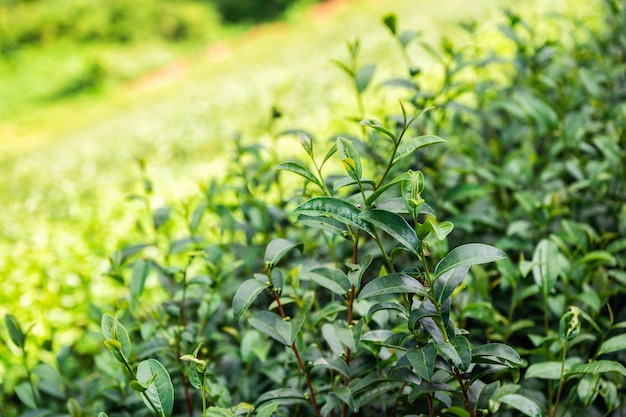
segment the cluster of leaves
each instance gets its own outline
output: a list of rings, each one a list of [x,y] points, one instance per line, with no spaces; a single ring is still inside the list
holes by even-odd
[[[391,112],[367,119],[367,104],[377,66],[360,63],[360,42],[349,43],[349,61],[337,63],[356,88],[358,133],[343,133],[326,142],[301,129],[275,134],[272,124],[281,114],[272,111],[268,143],[251,145],[236,137],[234,156],[225,178],[209,182],[201,196],[169,206],[156,206],[155,191],[142,161],[143,190],[133,197],[143,211],[134,228],[140,237],[110,256],[109,278],[128,288],[128,296],[95,311],[107,351],[84,357],[68,349],[59,353],[55,366],[34,362],[27,349],[28,334],[11,315],[4,317],[11,341],[23,359],[25,378],[5,404],[24,404],[23,416],[101,416],[193,416],[282,415],[348,416],[497,415],[557,416],[602,415],[623,412],[626,309],[618,303],[626,291],[624,151],[626,144],[625,72],[626,12],[621,2],[606,0],[604,32],[573,31],[573,48],[539,35],[520,16],[509,12],[501,31],[513,43],[513,60],[489,50],[458,49],[445,39],[440,51],[421,43],[441,63],[444,75],[437,86],[416,67],[411,47],[420,40],[414,32],[400,30],[393,14],[383,20],[407,59],[406,75],[383,82],[384,87],[405,89],[410,95]],[[276,152],[285,139],[297,139],[305,153],[285,162]],[[11,416],[19,414],[8,407],[2,411]]]

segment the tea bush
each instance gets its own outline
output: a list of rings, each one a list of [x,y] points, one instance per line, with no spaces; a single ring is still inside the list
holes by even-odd
[[[237,136],[225,178],[209,180],[199,196],[163,205],[144,161],[139,160],[141,191],[131,196],[138,214],[133,230],[109,260],[108,277],[127,289],[127,296],[91,310],[100,327],[90,326],[84,338],[104,342],[105,348],[82,353],[69,347],[58,352],[55,364],[43,364],[33,354],[28,332],[12,315],[5,316],[6,341],[22,360],[25,376],[3,402],[5,415],[180,416],[292,415],[341,416],[491,415],[564,416],[625,415],[626,310],[620,303],[626,291],[625,250],[626,71],[626,10],[620,1],[606,0],[602,10],[606,24],[595,30],[577,21],[567,23],[570,45],[546,34],[514,12],[508,12],[500,29],[514,51],[505,54],[482,43],[476,24],[463,25],[482,44],[460,48],[444,38],[440,49],[421,42],[418,33],[404,30],[395,15],[384,16],[383,22],[407,63],[404,73],[375,87],[375,75],[386,63],[362,63],[360,41],[349,41],[347,59],[336,63],[353,87],[358,118],[353,129],[324,140],[303,129],[277,130],[280,111],[272,111],[264,143]],[[401,101],[373,117],[366,99],[379,89],[407,93]],[[420,69],[415,46],[436,57],[442,76],[438,80]],[[303,149],[284,159],[291,142]]]

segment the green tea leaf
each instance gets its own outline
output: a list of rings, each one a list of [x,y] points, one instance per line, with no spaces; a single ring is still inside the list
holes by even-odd
[[[346,347],[353,351],[357,351],[361,338],[363,324],[363,320],[359,320],[355,325],[349,326],[344,322],[337,322],[333,323],[333,328],[337,339]]]
[[[434,286],[435,296],[440,304],[446,301],[461,283],[469,271],[470,265],[461,265],[461,266],[447,271],[439,276],[436,280]]]
[[[372,64],[366,64],[361,67],[357,72],[355,80],[356,84],[357,90],[361,93],[366,90],[370,83],[373,77],[376,70],[376,66]]]
[[[123,354],[124,358],[122,358],[118,352],[114,351],[114,355],[121,363],[125,363],[124,359],[129,360],[131,353],[131,344],[128,332],[124,326],[114,317],[108,314],[104,314],[102,317],[101,324],[102,333],[104,337],[105,341],[113,340],[114,341],[119,342],[122,355]]]
[[[256,415],[256,417],[269,417],[273,415],[274,413],[278,408],[280,404],[278,401],[274,401],[276,402],[271,402],[262,406],[258,408]]]
[[[250,325],[261,332],[271,337],[275,340],[287,346],[291,345],[290,338],[291,340],[291,327],[289,323],[276,314],[268,311],[259,311],[261,312],[256,312],[254,316],[250,317],[249,322]]]
[[[341,296],[343,296],[349,292],[351,288],[351,284],[344,272],[335,268],[319,267],[321,268],[315,268],[309,271],[306,275],[315,282],[325,288]]]
[[[412,154],[416,151],[424,147],[440,143],[445,143],[446,141],[438,136],[430,135],[425,135],[423,136],[415,137],[408,140],[404,140],[400,145],[397,150],[393,160],[394,165],[400,160]]]
[[[342,137],[338,137],[336,141],[337,151],[346,171],[355,181],[359,181],[362,176],[362,167],[359,153],[354,146],[351,141]]]
[[[522,413],[527,416],[532,417],[544,417],[544,414],[541,408],[534,402],[528,398],[518,394],[507,394],[499,398],[500,402],[514,408]]]
[[[559,380],[561,377],[562,363],[557,361],[548,361],[544,362],[533,364],[526,370],[525,378],[535,378],[544,379]],[[564,371],[567,372],[569,368],[568,364],[566,362],[565,366]]]
[[[295,214],[303,214],[308,216],[329,217],[351,227],[355,227],[364,231],[373,236],[374,234],[371,224],[358,217],[361,211],[354,205],[342,199],[331,197],[314,197],[298,206],[294,211]]]
[[[351,372],[345,360],[340,358],[336,358],[329,361],[324,358],[320,358],[313,363],[313,367],[319,367],[327,369],[331,369],[336,371],[349,379],[351,376]]]
[[[383,23],[390,31],[393,35],[396,35],[397,27],[397,18],[395,14],[391,13],[386,15],[383,18]]]
[[[607,360],[599,360],[588,363],[581,363],[573,365],[570,370],[565,376],[568,377],[578,373],[591,374],[598,374],[608,372],[617,372],[626,377],[626,368],[620,363],[615,361]]]
[[[557,245],[550,240],[544,239],[536,246],[533,256],[533,261],[534,265],[532,270],[535,283],[542,289],[544,293],[549,293],[554,287],[561,271],[560,260],[560,256]]]
[[[626,350],[626,333],[616,336],[612,337],[603,342],[598,352],[598,355],[611,353]]]
[[[275,166],[274,169],[279,170],[283,170],[291,172],[296,174],[304,178],[308,181],[316,185],[323,191],[323,187],[317,177],[308,169],[302,165],[296,162],[282,162]]]
[[[37,400],[30,384],[25,382],[23,382],[16,386],[14,389],[15,394],[24,405],[29,408],[33,409],[37,409]]]
[[[142,385],[147,386],[147,389],[142,397],[146,406],[152,410],[152,403],[157,407],[157,411],[166,417],[171,416],[174,402],[174,391],[170,376],[168,372],[162,364],[157,359],[148,359],[139,363],[137,370],[137,379]],[[150,402],[145,397],[147,397],[152,401]]]
[[[459,368],[460,371],[464,372],[468,371],[471,361],[472,357],[471,348],[469,341],[463,336],[457,335],[450,340],[450,342],[457,352],[461,361],[458,365],[454,364]]]
[[[15,344],[18,348],[23,349],[25,344],[25,335],[22,330],[20,325],[16,318],[10,314],[5,314],[5,323],[8,330],[11,341]]]
[[[519,367],[524,365],[525,363],[517,352],[510,346],[500,343],[490,343],[473,348],[472,352],[472,363],[484,363],[501,364],[510,367]]]
[[[397,139],[395,134],[383,126],[377,121],[373,119],[365,119],[360,122],[360,126],[361,125],[372,128],[379,131],[383,133],[393,140],[394,144],[395,143]]]
[[[251,304],[255,301],[259,294],[269,287],[256,279],[249,279],[240,286],[234,296],[232,305],[235,322],[238,323],[242,315],[247,311]]]
[[[451,251],[439,262],[435,268],[435,277],[438,277],[445,272],[463,265],[473,265],[491,262],[502,259],[506,259],[506,255],[500,250],[494,247],[488,245],[476,243],[462,245],[456,248]]]
[[[147,259],[139,259],[134,263],[131,276],[130,288],[131,294],[134,299],[138,298],[143,292],[146,280],[149,274],[151,268],[152,262]]]
[[[374,209],[361,212],[359,217],[372,224],[378,228],[384,231],[411,252],[414,256],[418,257],[419,241],[415,232],[411,226],[406,221],[403,217],[395,213],[383,210]]]
[[[406,354],[407,358],[411,364],[415,373],[421,378],[427,381],[432,381],[434,370],[434,366],[437,355],[437,349],[433,343],[428,343],[421,347],[413,348],[409,349]]]
[[[408,275],[400,273],[396,273],[374,279],[364,286],[359,293],[357,299],[361,300],[375,296],[393,294],[416,294],[422,296],[427,297],[428,295],[422,284],[416,279]]]
[[[286,239],[279,238],[271,241],[267,246],[264,257],[266,264],[269,263],[272,267],[277,265],[287,253],[293,249],[297,249],[302,250],[304,244],[300,243],[293,243]]]

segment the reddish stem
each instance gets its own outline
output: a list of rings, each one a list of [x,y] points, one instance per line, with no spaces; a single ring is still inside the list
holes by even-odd
[[[467,389],[464,383],[461,375],[458,369],[456,369],[455,372],[456,378],[459,383],[462,390],[465,401],[466,407],[471,417],[476,417],[475,413],[471,405]]]
[[[317,403],[314,389],[311,380],[304,364],[301,357],[298,349],[294,341],[291,346],[291,348],[295,355],[299,366],[301,370],[305,377],[306,382],[308,387],[311,399],[311,403],[315,411],[317,417],[321,417],[321,412]],[[279,297],[278,291],[274,290],[273,292],[275,300],[278,306],[279,312],[282,318],[285,319],[286,315]]]

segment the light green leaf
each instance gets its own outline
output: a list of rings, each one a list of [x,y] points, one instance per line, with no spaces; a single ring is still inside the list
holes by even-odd
[[[162,415],[166,417],[171,416],[174,402],[174,391],[170,376],[164,366],[157,359],[148,359],[139,363],[137,370],[137,379],[140,383],[148,388],[144,393],[143,399],[145,404],[148,408],[152,409],[151,403],[157,407],[157,411]],[[152,401],[150,402],[145,397],[147,397]]]
[[[337,322],[333,323],[333,327],[336,337],[344,346],[348,348],[352,351],[357,351],[361,338],[363,324],[363,320],[359,320],[355,325],[349,326],[344,322]]]
[[[296,162],[282,162],[274,167],[274,169],[279,170],[283,170],[291,172],[296,174],[304,178],[308,181],[316,185],[323,191],[323,187],[317,177],[309,170],[307,168]]]
[[[256,417],[269,417],[273,415],[274,413],[278,408],[280,404],[278,401],[274,401],[276,402],[271,402],[262,406],[258,408],[258,410],[256,414]]]
[[[408,275],[400,273],[396,273],[374,279],[364,286],[361,290],[357,298],[359,300],[381,295],[396,294],[417,294],[425,297],[428,295],[422,284],[416,279]]]
[[[612,337],[603,342],[598,352],[598,355],[611,353],[619,351],[626,350],[626,333],[616,336]]]
[[[33,409],[37,408],[37,401],[34,394],[32,389],[29,383],[23,382],[16,386],[14,390],[15,393],[21,402],[27,407]]]
[[[376,66],[372,64],[366,64],[358,70],[355,81],[359,94],[366,90],[370,83],[374,75],[376,68]]]
[[[398,161],[410,155],[417,150],[424,147],[439,143],[445,143],[446,141],[438,136],[430,135],[426,135],[422,136],[416,137],[403,141],[398,148],[394,157],[393,162],[394,164]]]
[[[277,341],[287,346],[291,345],[302,325],[304,318],[302,317],[291,320],[284,320],[277,314],[267,311],[261,311],[255,313],[249,320],[250,325],[261,332],[271,337]],[[292,320],[296,324],[292,326]]]
[[[303,245],[302,243],[293,243],[286,239],[279,238],[273,240],[268,244],[266,249],[264,258],[266,263],[269,263],[272,267],[277,265],[284,256],[291,250],[296,248],[302,251]]]
[[[383,210],[374,209],[362,212],[359,217],[372,224],[378,228],[384,231],[410,251],[414,256],[418,256],[419,241],[415,232],[402,216],[392,212]]]
[[[335,268],[319,267],[321,268],[315,268],[309,271],[310,272],[305,275],[315,282],[325,288],[341,296],[343,296],[349,292],[351,288],[351,284],[344,272]]]
[[[451,251],[439,262],[435,268],[435,277],[439,276],[445,272],[463,265],[473,265],[487,263],[506,258],[506,255],[500,250],[494,247],[488,245],[476,243],[462,245],[456,248]]]
[[[357,207],[350,203],[341,199],[330,197],[314,197],[298,206],[294,211],[295,214],[303,214],[308,216],[329,217],[351,227],[355,227],[365,231],[372,236],[374,235],[372,227],[370,224],[359,217],[360,211]]]
[[[594,362],[586,363],[581,363],[573,365],[570,370],[567,374],[566,377],[581,373],[590,374],[598,374],[608,372],[617,372],[626,377],[626,368],[620,363],[615,361],[607,360],[599,360]]]
[[[390,181],[382,185],[366,198],[366,203],[368,206],[375,202],[377,198],[394,185],[405,181],[409,181],[413,178],[409,171],[401,174]]]
[[[119,342],[121,351],[126,360],[130,359],[131,351],[131,344],[128,332],[124,326],[114,317],[108,314],[104,314],[102,317],[101,324],[102,333],[104,337],[105,341],[113,340],[114,341]],[[125,360],[121,357],[117,351],[113,351],[114,355],[118,361],[125,364]]]
[[[544,239],[539,243],[535,249],[532,260],[534,264],[532,271],[535,282],[542,290],[544,293],[548,293],[554,288],[561,270],[560,261],[560,256],[558,246],[550,240]]]
[[[526,379],[531,378],[558,380],[561,378],[562,363],[557,361],[547,361],[530,365],[526,372],[525,377]],[[570,368],[566,362],[564,371],[566,371]]]
[[[134,263],[131,276],[130,289],[132,297],[135,299],[141,295],[144,289],[145,283],[150,271],[151,267],[151,261],[147,259],[139,259]]]
[[[395,143],[397,139],[395,134],[384,127],[377,121],[373,119],[365,119],[360,122],[360,126],[361,125],[372,128],[379,131],[383,133],[392,139]]]
[[[434,370],[434,366],[437,355],[437,349],[432,343],[428,343],[421,347],[413,348],[409,349],[406,354],[407,358],[411,364],[415,373],[421,378],[427,381],[432,381]]]
[[[337,151],[346,171],[355,181],[359,181],[362,176],[362,167],[359,153],[354,146],[351,141],[342,137],[338,137],[336,141]]]
[[[351,373],[350,369],[343,358],[336,358],[329,361],[324,358],[320,358],[313,363],[313,367],[317,367],[334,370],[346,377],[349,378],[351,377]]]
[[[532,417],[543,417],[544,414],[541,408],[534,402],[526,397],[516,394],[507,394],[499,398],[500,402],[514,408],[522,413],[527,416]]]
[[[234,296],[232,305],[235,322],[238,323],[242,315],[247,311],[251,304],[255,301],[259,294],[269,287],[256,279],[249,279],[242,284],[237,290]]]

